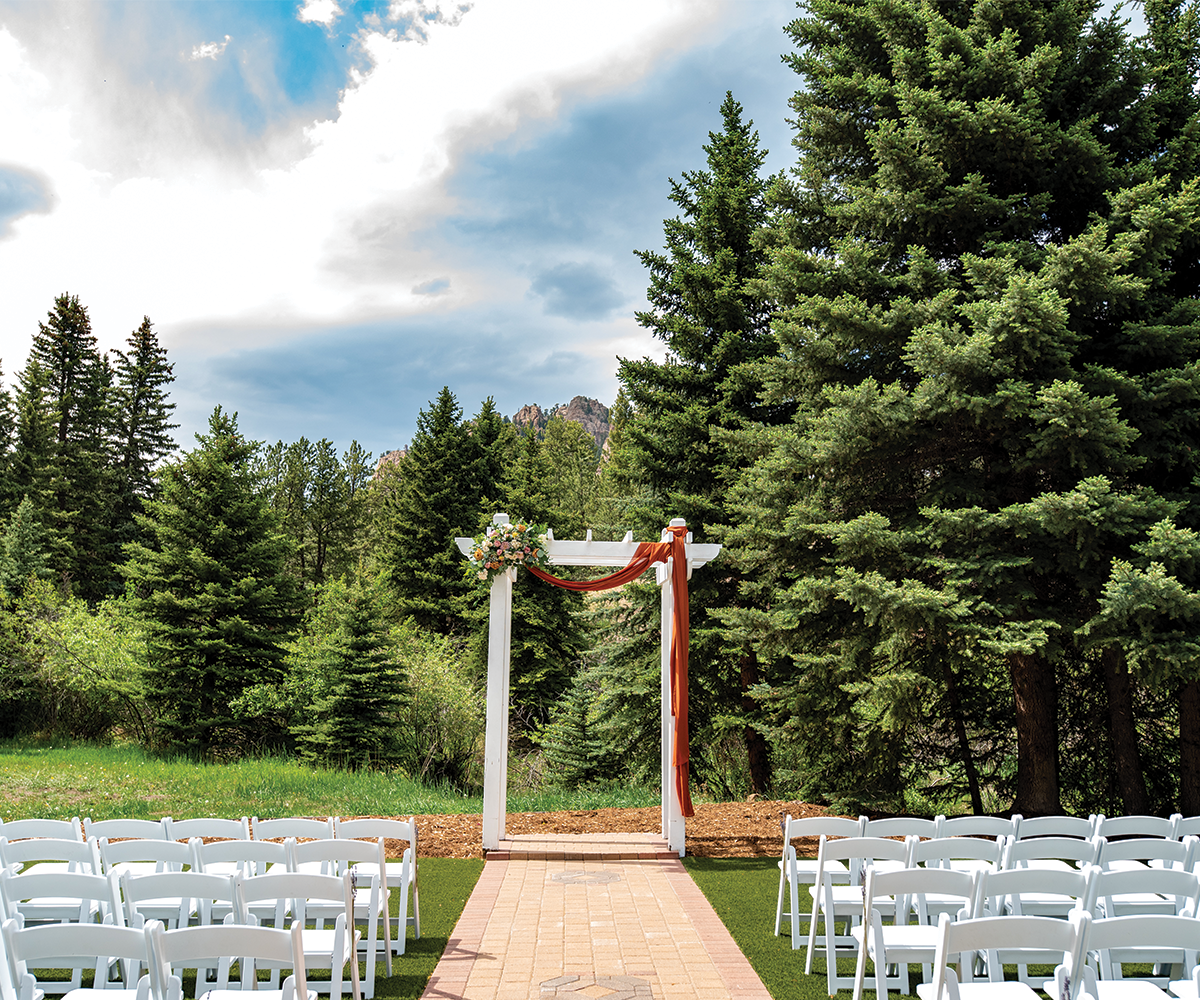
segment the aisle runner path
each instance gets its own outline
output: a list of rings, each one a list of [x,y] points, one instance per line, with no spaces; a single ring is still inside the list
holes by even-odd
[[[659,837],[648,834],[610,834],[606,835],[514,836],[492,853],[423,995],[431,1000],[731,1000],[770,1000],[769,994],[679,860]]]

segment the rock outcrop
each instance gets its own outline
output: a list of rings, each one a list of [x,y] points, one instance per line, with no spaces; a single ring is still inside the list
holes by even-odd
[[[597,400],[577,395],[567,404],[557,404],[548,411],[544,410],[537,404],[529,404],[522,407],[512,416],[512,423],[520,429],[532,428],[539,437],[543,435],[550,420],[556,416],[578,423],[592,436],[599,455],[610,431],[609,409]]]

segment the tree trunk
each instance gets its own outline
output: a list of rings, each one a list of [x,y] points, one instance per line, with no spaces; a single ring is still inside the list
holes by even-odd
[[[771,780],[771,767],[769,749],[763,735],[753,725],[745,725],[744,736],[748,757],[751,787],[752,792],[762,795],[768,793]],[[742,711],[748,715],[757,711],[758,705],[749,693],[751,687],[759,681],[756,653],[752,651],[743,654],[740,660],[740,675],[742,695]]]
[[[1133,711],[1132,688],[1125,658],[1119,647],[1109,646],[1101,652],[1101,666],[1108,694],[1110,725],[1117,779],[1124,813],[1128,815],[1145,815],[1150,811],[1149,800],[1141,763]]]
[[[977,816],[984,812],[980,787],[967,734],[955,676],[948,660],[943,660],[943,666],[948,702],[960,750],[960,754],[964,767],[973,811]]]
[[[1053,666],[1036,654],[1012,653],[1009,658],[1010,672],[1014,695],[1018,749],[1017,772],[1017,792],[1013,811],[1032,816],[1061,813],[1058,778],[1057,685]]]
[[[1200,681],[1192,680],[1183,686],[1180,693],[1180,782],[1179,811],[1185,816],[1200,815]]]

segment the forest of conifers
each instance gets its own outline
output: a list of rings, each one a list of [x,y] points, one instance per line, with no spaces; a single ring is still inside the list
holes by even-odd
[[[731,94],[705,147],[707,166],[668,183],[678,215],[665,221],[663,250],[637,251],[648,272],[648,309],[636,319],[666,345],[666,360],[622,359],[610,438],[602,453],[580,425],[555,418],[543,433],[522,433],[487,400],[466,414],[449,387],[421,409],[411,444],[379,469],[356,444],[339,456],[329,442],[252,443],[220,406],[192,445],[172,441],[171,365],[149,319],[111,356],[98,353],[85,305],[68,294],[56,299],[1,407],[3,550],[0,554],[0,736],[130,740],[204,760],[283,752],[317,764],[381,767],[464,788],[479,782],[488,611],[453,537],[478,534],[496,511],[551,525],[558,537],[654,539],[673,516],[724,552],[691,580],[691,772],[699,795],[799,797],[851,810],[1200,813],[1200,13],[1196,3],[1145,0],[1145,35],[1085,0],[808,0],[792,25],[794,167],[768,178],[757,134]],[[657,780],[659,601],[653,581],[585,598],[522,576],[515,589],[512,650],[513,780],[559,785]]]

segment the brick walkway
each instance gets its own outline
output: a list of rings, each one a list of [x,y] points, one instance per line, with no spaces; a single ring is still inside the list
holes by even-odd
[[[769,994],[675,854],[655,835],[616,834],[569,836],[518,836],[502,843],[500,851],[492,852],[423,996],[432,1000],[725,1000],[770,1000]]]

